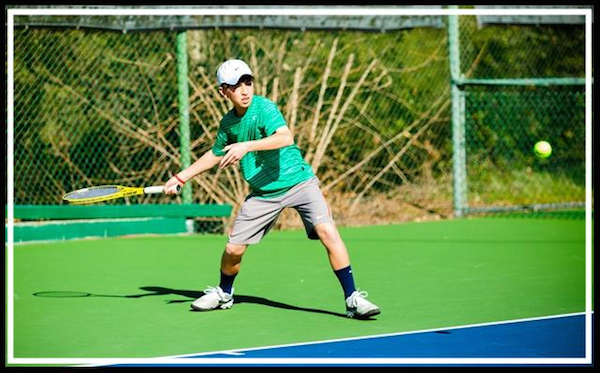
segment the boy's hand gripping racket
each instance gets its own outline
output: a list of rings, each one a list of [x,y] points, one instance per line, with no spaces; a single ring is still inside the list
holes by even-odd
[[[164,194],[164,186],[136,187],[130,187],[115,185],[104,185],[85,188],[70,192],[66,194],[62,197],[63,200],[75,205],[91,204],[115,199],[128,197],[132,196],[152,194]],[[177,185],[177,191],[180,191],[181,187]]]

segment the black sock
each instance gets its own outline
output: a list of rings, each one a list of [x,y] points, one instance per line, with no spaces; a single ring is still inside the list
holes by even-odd
[[[227,275],[222,272],[220,272],[220,285],[219,285],[223,291],[230,294],[232,293],[233,283],[235,278],[237,274],[231,276]]]
[[[339,280],[342,286],[344,293],[345,298],[347,298],[356,290],[352,273],[352,270],[350,264],[349,266],[338,270],[334,272]]]

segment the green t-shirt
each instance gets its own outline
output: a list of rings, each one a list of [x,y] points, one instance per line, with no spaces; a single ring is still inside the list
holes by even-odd
[[[282,195],[294,186],[315,176],[312,169],[304,160],[298,147],[295,144],[274,150],[248,152],[240,161],[240,167],[244,178],[250,185],[251,195],[264,198],[272,198]],[[239,142],[258,140],[271,136],[279,128],[286,125],[284,118],[275,104],[267,98],[255,95],[249,108],[242,117],[238,117],[233,109],[222,118],[217,136],[212,151],[217,156],[223,156],[227,153],[222,149],[227,145]]]

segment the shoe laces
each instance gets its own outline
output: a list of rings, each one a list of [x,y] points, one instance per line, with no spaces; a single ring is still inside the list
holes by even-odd
[[[227,293],[219,286],[214,287],[212,286],[207,286],[207,287],[204,291],[204,295],[214,294],[220,298],[220,300],[227,300],[228,295],[229,296],[233,296],[234,288],[232,288],[232,290],[231,294]]]
[[[358,302],[359,302],[359,299],[363,299],[367,297],[368,296],[368,292],[366,291],[360,291],[357,289],[349,298],[349,306],[352,307],[356,307]]]
[[[223,290],[219,287],[207,286],[207,287],[204,291],[204,293],[205,295],[214,294],[223,300],[224,294]]]

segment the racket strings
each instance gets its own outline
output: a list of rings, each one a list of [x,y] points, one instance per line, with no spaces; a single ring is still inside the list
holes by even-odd
[[[99,187],[84,189],[69,193],[65,197],[65,199],[72,200],[78,200],[92,198],[103,197],[115,194],[119,192],[120,188],[116,187],[109,186],[105,187]]]

